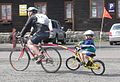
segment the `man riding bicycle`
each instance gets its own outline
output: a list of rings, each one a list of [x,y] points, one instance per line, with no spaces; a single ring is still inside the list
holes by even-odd
[[[41,40],[48,39],[49,37],[49,33],[50,35],[48,26],[49,24],[49,19],[46,15],[39,13],[38,14],[38,9],[34,7],[30,7],[27,9],[28,13],[28,19],[20,34],[22,38],[26,33],[27,31],[31,29],[32,26],[34,28],[32,32],[33,35],[32,38],[27,41],[27,46],[32,50],[33,50],[37,57],[38,56],[39,56],[40,59],[39,60],[43,59],[44,58],[44,54],[43,56],[37,47],[37,44],[41,42]],[[36,59],[36,57],[34,58],[32,59]]]

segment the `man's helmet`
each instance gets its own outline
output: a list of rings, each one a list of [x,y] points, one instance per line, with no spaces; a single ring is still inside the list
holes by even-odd
[[[94,32],[92,30],[88,30],[86,31],[85,31],[83,35],[88,36],[94,36]]]
[[[38,9],[34,7],[30,7],[26,10],[29,12],[31,12],[35,13],[39,10]]]

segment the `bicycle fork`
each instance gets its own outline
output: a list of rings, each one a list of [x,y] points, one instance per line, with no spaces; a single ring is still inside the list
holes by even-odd
[[[23,57],[24,51],[25,49],[23,47],[18,58],[18,60]]]

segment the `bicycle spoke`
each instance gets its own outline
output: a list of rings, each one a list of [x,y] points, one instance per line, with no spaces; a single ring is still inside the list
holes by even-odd
[[[16,70],[19,71],[23,71],[28,67],[30,60],[30,58],[27,53],[23,50],[17,51],[18,50],[13,50],[10,54],[10,58],[9,56],[11,66]]]
[[[42,61],[41,64],[43,68],[46,72],[53,73],[58,71],[61,65],[62,60],[60,55],[58,51],[56,49],[49,47],[51,48],[46,48],[43,54],[45,55],[45,57]]]
[[[71,70],[73,71],[77,70],[80,66],[80,62],[78,62],[78,61],[74,56],[69,58],[66,60],[66,67]]]
[[[102,75],[105,71],[105,66],[103,62],[99,60],[95,60],[91,69],[92,72],[96,75]]]

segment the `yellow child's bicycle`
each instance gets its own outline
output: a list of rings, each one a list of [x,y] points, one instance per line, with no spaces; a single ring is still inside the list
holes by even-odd
[[[95,54],[94,54],[91,56],[92,60],[92,64],[88,66],[87,67],[86,62],[84,65],[81,61],[80,51],[81,49],[77,47],[75,47],[75,52],[74,50],[75,55],[71,57],[69,57],[66,61],[66,67],[71,70],[73,71],[77,70],[80,66],[84,66],[85,68],[89,69],[96,75],[103,75],[105,71],[105,65],[101,60],[95,59],[94,58]]]

